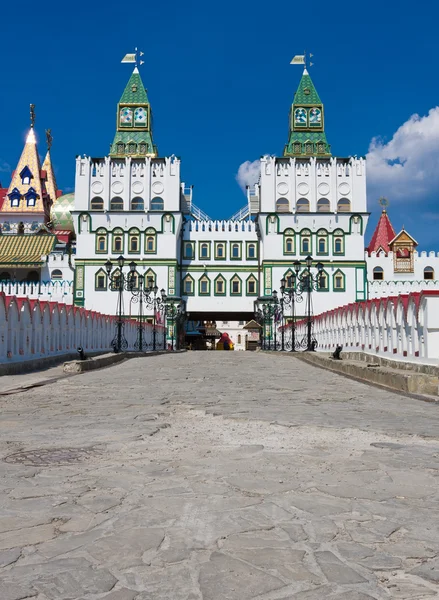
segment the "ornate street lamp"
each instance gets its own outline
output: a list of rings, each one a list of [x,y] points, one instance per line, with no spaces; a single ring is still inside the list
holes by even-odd
[[[123,272],[123,268],[125,260],[121,254],[117,260],[119,270],[118,274],[112,273],[113,263],[109,260],[106,261],[105,266],[111,290],[118,291],[118,296],[116,312],[117,318],[116,329],[116,333],[111,343],[114,352],[117,353],[127,350],[128,344],[124,334],[123,307],[123,293],[126,283],[126,278]]]
[[[277,351],[277,323],[280,316],[278,294],[275,289],[270,296],[259,297],[255,302],[255,320],[260,323],[262,327],[262,336],[261,345],[262,349],[266,349],[271,350],[271,340],[273,336],[274,348]],[[269,330],[268,337],[267,334],[267,326]],[[268,338],[268,348],[267,345],[267,336]]]

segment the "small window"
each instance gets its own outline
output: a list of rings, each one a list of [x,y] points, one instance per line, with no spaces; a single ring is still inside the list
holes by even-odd
[[[255,279],[252,277],[247,280],[247,293],[248,295],[252,295],[256,294],[257,290],[257,286],[256,288],[257,283]]]
[[[98,241],[97,248],[99,252],[106,252],[107,239],[106,236],[98,236]]]
[[[241,335],[242,334],[238,334],[237,339],[237,343],[240,344],[241,344],[241,338],[242,340]]]
[[[106,277],[104,273],[102,272],[98,272],[96,276],[96,290],[105,290],[106,288]]]
[[[319,199],[317,203],[317,212],[330,212],[330,203],[328,199],[324,198],[320,199]]]
[[[287,274],[285,278],[286,280],[286,289],[290,289],[289,290],[293,288],[293,276],[291,272],[287,273]]]
[[[424,279],[427,280],[434,280],[434,269],[431,267],[426,267],[424,270]]]
[[[146,246],[146,252],[155,252],[155,237],[153,236],[149,236],[147,237]]]
[[[336,275],[335,278],[335,287],[336,289],[340,289],[343,288],[343,279],[342,275]]]
[[[302,248],[301,249],[301,253],[304,254],[309,254],[311,250],[309,249],[311,248],[310,239],[309,237],[303,237],[301,241]]]
[[[276,202],[276,210],[277,212],[286,213],[290,211],[289,207],[289,203],[287,199],[285,198],[279,198]]]
[[[225,283],[223,278],[220,278],[215,281],[215,293],[219,295],[224,295],[225,293]]]
[[[139,250],[139,240],[138,236],[131,236],[130,239],[130,252],[138,252]]]
[[[19,207],[20,197],[15,196],[11,198],[11,206],[14,207]]]
[[[110,204],[110,210],[115,211],[119,211],[123,210],[123,199],[119,197],[115,197],[111,199]]]
[[[375,267],[373,270],[373,280],[380,281],[380,280],[384,280],[384,272],[382,267]]]
[[[184,258],[187,259],[193,259],[194,257],[194,246],[192,242],[186,242],[184,246]]]
[[[240,258],[240,245],[238,244],[233,244],[232,247],[232,258],[236,258],[234,259]]]
[[[201,246],[200,258],[209,258],[209,247],[207,243],[202,243]]]
[[[200,281],[200,295],[208,295],[210,292],[210,283],[207,277],[203,277]]]
[[[164,202],[162,198],[160,197],[154,197],[151,201],[151,211],[163,211],[164,209]]]
[[[192,295],[193,293],[193,280],[189,277],[187,277],[184,281],[184,291],[186,295]]]
[[[255,244],[249,244],[248,249],[248,257],[249,259],[253,259],[256,258],[256,248]]]
[[[102,198],[98,197],[94,197],[91,201],[91,210],[103,210],[104,206],[104,203]]]
[[[327,252],[327,241],[326,237],[320,237],[318,240],[318,254],[326,254]]]
[[[216,245],[216,258],[221,259],[225,258],[225,251],[224,244],[222,243],[220,243]]]
[[[285,241],[285,253],[288,254],[293,254],[294,252],[294,241],[292,237],[288,237]]]
[[[303,198],[302,198],[297,201],[296,208],[297,212],[309,212],[310,208],[309,202],[307,199]]]
[[[121,236],[117,236],[114,238],[113,247],[114,252],[121,252],[123,249],[123,241]]]
[[[143,211],[144,209],[144,203],[143,199],[139,197],[136,197],[132,199],[131,204],[131,210],[134,211]]]
[[[56,269],[52,271],[51,275],[51,279],[54,280],[62,280],[63,278],[62,271],[57,269]]]
[[[241,293],[241,283],[240,279],[236,276],[231,280],[231,294],[233,295],[237,295]]]
[[[151,289],[154,288],[155,284],[155,275],[151,273],[147,273],[146,280],[146,285],[147,289]]]
[[[125,150],[125,144],[123,143],[118,143],[117,146],[117,153],[120,154],[124,154]]]
[[[318,281],[317,282],[319,291],[320,290],[327,290],[328,288],[328,278],[327,274],[322,272],[318,277]]]
[[[343,238],[341,237],[336,237],[334,240],[334,254],[342,254],[344,251],[344,247]]]
[[[343,198],[338,201],[337,208],[338,212],[350,212],[351,210],[351,204],[349,200],[345,198]]]

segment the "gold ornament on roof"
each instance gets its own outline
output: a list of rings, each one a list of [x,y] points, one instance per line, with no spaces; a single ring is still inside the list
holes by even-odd
[[[383,210],[383,212],[386,212],[387,206],[388,208],[389,203],[388,199],[384,197],[380,197],[379,202]]]

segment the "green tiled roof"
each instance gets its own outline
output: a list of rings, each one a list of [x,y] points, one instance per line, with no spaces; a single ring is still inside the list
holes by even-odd
[[[141,104],[145,104],[149,103],[146,90],[143,84],[142,80],[136,66],[128,82],[120,100],[120,104],[134,104],[138,103]]]
[[[321,100],[308,73],[305,69],[300,82],[297,90],[294,97],[294,105],[305,104],[322,104]]]
[[[327,141],[324,129],[324,115],[323,104],[306,69],[305,68],[302,77],[295,95],[290,114],[290,123],[289,138],[284,150],[284,156],[295,156],[299,157],[310,156],[331,156],[330,146]],[[321,123],[308,123],[310,111],[314,108],[319,109],[321,117]],[[295,120],[295,110],[301,107],[305,107],[300,110],[307,115],[304,122],[296,125]],[[308,141],[312,143],[312,148],[306,145]]]

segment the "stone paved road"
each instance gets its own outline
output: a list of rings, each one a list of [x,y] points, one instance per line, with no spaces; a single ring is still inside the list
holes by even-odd
[[[439,418],[439,406],[389,393],[318,369],[287,355],[273,356],[254,353],[191,353],[135,359],[108,369],[68,378],[24,393],[1,397],[0,600],[75,600],[312,600],[429,599],[438,597],[439,585]]]

